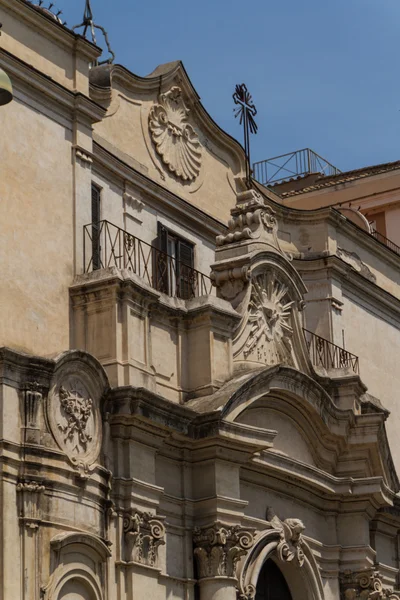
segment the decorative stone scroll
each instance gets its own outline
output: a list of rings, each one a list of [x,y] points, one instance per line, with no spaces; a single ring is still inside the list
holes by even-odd
[[[194,549],[194,553],[197,562],[199,579],[218,576],[236,577],[236,569],[238,561],[247,553],[254,543],[254,530],[245,529],[239,526],[229,527],[217,522],[210,527],[201,529],[196,527],[193,535]]]
[[[293,518],[289,518],[283,521],[281,521],[276,515],[270,520],[271,527],[272,527],[280,532],[280,541],[278,544],[276,551],[280,560],[284,562],[289,562],[296,560],[301,568],[302,567],[305,559],[302,547],[303,542],[302,533],[305,529],[305,527],[301,520]]]
[[[362,572],[350,573],[344,573],[341,578],[342,596],[342,600],[379,600],[383,599],[394,600],[400,600],[400,596],[388,589],[383,587],[382,581],[379,576],[379,572],[373,569],[370,569]]]
[[[217,246],[222,246],[247,240],[256,240],[261,238],[263,233],[266,233],[273,236],[273,240],[270,240],[276,248],[280,250],[277,237],[278,225],[274,210],[270,206],[266,205],[261,195],[253,189],[238,194],[238,200],[235,209],[232,210],[232,216],[228,222],[229,234],[217,236],[216,241]]]
[[[45,490],[45,486],[40,483],[32,481],[18,482],[16,489],[20,496],[21,501],[20,506],[20,520],[28,529],[38,529],[41,519],[41,497]]]
[[[156,150],[169,171],[184,181],[194,181],[199,174],[201,166],[202,152],[200,141],[196,131],[188,122],[188,115],[190,111],[185,105],[180,87],[174,86],[168,92],[160,94],[158,103],[151,108],[148,119],[150,134]]]
[[[220,235],[216,237],[217,253],[230,251],[230,245],[239,244],[243,247],[250,245],[248,251],[238,254],[234,250],[231,259],[225,259],[219,263],[214,264],[211,276],[212,281],[218,290],[218,294],[228,300],[232,301],[239,295],[248,284],[250,277],[249,265],[250,253],[254,251],[252,244],[257,243],[259,250],[268,250],[283,257],[287,261],[289,257],[281,249],[277,235],[278,225],[274,210],[266,204],[260,194],[252,188],[238,194],[236,207],[230,212],[232,216],[228,223],[229,231],[226,235]]]
[[[150,513],[136,511],[132,514],[126,514],[123,523],[125,542],[126,556],[127,560],[147,565],[152,567],[156,565],[158,557],[158,547],[165,544],[165,527],[161,520],[157,519]]]

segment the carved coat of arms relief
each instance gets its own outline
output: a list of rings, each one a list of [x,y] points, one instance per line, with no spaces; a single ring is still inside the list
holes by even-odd
[[[158,103],[151,108],[148,119],[149,130],[152,141],[158,154],[171,173],[185,182],[194,181],[200,173],[202,157],[202,149],[198,134],[188,121],[189,110],[185,104],[180,87],[174,86],[167,92],[160,94]]]
[[[101,437],[100,415],[96,400],[83,379],[74,375],[60,376],[59,382],[53,388],[49,396],[47,407],[47,416],[51,431],[58,446],[68,457],[73,465],[81,471],[83,476],[88,473],[89,468],[96,460],[100,451]]]

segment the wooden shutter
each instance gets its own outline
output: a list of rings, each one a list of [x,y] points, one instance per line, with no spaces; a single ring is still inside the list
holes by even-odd
[[[153,249],[153,284],[155,289],[165,293],[169,293],[169,279],[168,275],[169,271],[169,263],[167,255],[168,233],[167,229],[159,222],[157,225],[157,247]]]
[[[99,187],[92,183],[91,190],[91,198],[92,220],[92,262],[93,270],[101,269],[101,258],[100,235],[100,212],[101,208],[100,204],[101,200],[101,191]]]
[[[178,292],[180,297],[184,299],[190,299],[196,295],[196,287],[197,283],[196,278],[196,274],[193,269],[194,263],[194,249],[193,245],[186,241],[178,239],[177,244],[177,253],[178,279]]]

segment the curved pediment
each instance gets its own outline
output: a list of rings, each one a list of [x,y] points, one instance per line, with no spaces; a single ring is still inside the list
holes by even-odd
[[[95,126],[95,140],[101,146],[112,147],[114,151],[135,161],[135,167],[156,182],[220,220],[226,223],[231,208],[235,203],[237,190],[243,189],[243,179],[245,172],[245,157],[241,145],[218,126],[203,107],[182,63],[177,61],[159,67],[146,77],[136,76],[120,65],[102,65],[91,70],[91,97],[108,108],[106,117]]]
[[[247,373],[236,377],[211,396],[199,398],[187,403],[188,407],[198,412],[210,414],[216,412],[220,414],[221,423],[227,422],[244,427],[243,433],[248,435],[250,427],[258,432],[262,430],[273,435],[273,446],[267,453],[274,452],[280,456],[280,460],[286,461],[286,467],[291,470],[294,464],[300,462],[330,474],[336,478],[359,478],[380,477],[389,490],[398,491],[399,483],[392,461],[384,424],[386,416],[384,411],[369,412],[357,414],[351,409],[340,409],[325,389],[317,381],[296,369],[284,366],[276,366],[253,373]],[[279,431],[286,436],[287,440],[279,440]],[[275,418],[270,418],[273,413],[279,416],[280,422]],[[296,443],[299,449],[296,453]]]

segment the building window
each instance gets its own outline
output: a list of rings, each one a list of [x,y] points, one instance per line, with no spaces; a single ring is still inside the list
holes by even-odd
[[[91,208],[92,216],[91,220],[92,226],[92,263],[93,270],[101,269],[101,257],[100,234],[101,206],[101,188],[92,182],[91,191]]]
[[[184,299],[188,299],[195,296],[196,276],[194,269],[194,245],[178,236],[159,223],[158,230],[157,248],[155,251],[154,261],[155,263],[153,272],[155,276],[154,286],[157,290],[165,293],[171,296],[176,296]]]

